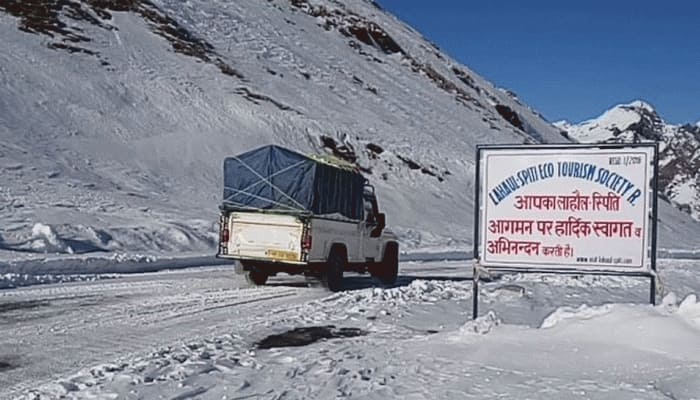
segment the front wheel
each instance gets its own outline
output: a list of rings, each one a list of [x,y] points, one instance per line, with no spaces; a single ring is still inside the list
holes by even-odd
[[[382,261],[373,268],[372,275],[379,279],[382,284],[387,285],[391,285],[395,284],[398,276],[398,247],[394,244],[387,245],[387,247]]]

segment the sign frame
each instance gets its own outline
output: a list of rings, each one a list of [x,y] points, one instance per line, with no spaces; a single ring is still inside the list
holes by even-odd
[[[578,275],[621,276],[650,278],[650,304],[656,304],[656,282],[658,198],[659,148],[658,142],[637,142],[633,143],[563,144],[504,144],[476,145],[476,161],[474,191],[473,255],[474,259],[473,278],[473,319],[478,317],[478,285],[482,271],[488,272],[490,270],[507,273],[571,274]],[[482,265],[482,234],[486,224],[485,217],[485,206],[481,203],[483,192],[488,188],[482,187],[486,182],[485,172],[481,165],[485,162],[483,156],[484,152],[491,150],[536,152],[540,150],[593,150],[602,151],[609,150],[618,151],[622,149],[646,149],[651,150],[652,160],[647,160],[648,165],[652,166],[650,186],[645,196],[651,196],[650,213],[646,217],[649,226],[643,245],[642,264],[647,264],[629,271],[602,266],[589,266],[585,268],[577,268],[573,265],[567,265],[561,268],[538,267],[535,263],[523,263],[524,267],[513,268],[501,265]],[[644,178],[649,178],[649,173]]]

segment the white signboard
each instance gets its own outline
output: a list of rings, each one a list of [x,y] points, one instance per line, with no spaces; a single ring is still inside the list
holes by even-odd
[[[648,246],[650,238],[655,146],[637,146],[633,147],[503,148],[479,148],[480,175],[479,222],[479,251],[481,265],[491,268],[556,270],[580,270],[626,272],[641,272],[650,270]]]

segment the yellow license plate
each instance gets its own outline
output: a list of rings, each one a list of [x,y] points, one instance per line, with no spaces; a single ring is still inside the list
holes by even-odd
[[[272,258],[277,260],[294,261],[298,261],[299,259],[297,253],[293,251],[275,250],[267,250],[267,255]]]

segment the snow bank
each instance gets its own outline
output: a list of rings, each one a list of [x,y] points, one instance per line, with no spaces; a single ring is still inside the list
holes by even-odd
[[[688,323],[689,325],[694,326],[700,329],[700,303],[696,294],[689,294],[679,303],[677,303],[677,298],[675,293],[671,293],[665,297],[662,304],[668,313]]]
[[[105,274],[81,274],[77,275],[55,274],[41,274],[37,275],[29,274],[6,273],[4,274],[0,274],[0,289],[10,289],[25,286],[60,283],[93,281],[103,279],[110,279],[115,277],[115,275]]]
[[[677,259],[700,259],[700,249],[658,249],[657,254],[658,258]]]
[[[218,265],[229,265],[233,268],[234,263],[230,260],[217,259],[212,256],[195,255],[175,258],[133,254],[116,253],[94,256],[56,256],[49,258],[42,258],[30,259],[7,262],[0,262],[0,289],[38,284],[103,279],[110,274],[125,274],[155,272],[163,270]]]
[[[443,300],[463,300],[471,297],[471,282],[442,281],[417,279],[405,286],[401,286],[393,288],[376,288],[345,292],[340,293],[323,300],[325,302],[332,302],[336,304],[342,304],[346,306],[355,305],[386,304],[398,305],[416,303],[431,303]]]
[[[45,253],[64,253],[73,254],[74,250],[63,240],[59,238],[50,226],[41,223],[37,223],[32,227],[32,231],[31,237],[28,242],[28,247],[35,251]]]
[[[584,304],[576,308],[568,307],[560,307],[544,319],[539,328],[545,329],[553,327],[565,321],[576,320],[580,321],[593,318],[610,313],[612,309],[612,305],[608,304],[596,307],[591,307],[585,304]]]
[[[577,323],[588,320],[599,319],[604,316],[609,316],[615,318],[627,313],[632,309],[646,309],[654,312],[649,315],[653,318],[668,317],[676,318],[682,320],[695,327],[700,328],[700,304],[696,294],[689,294],[678,304],[675,293],[670,293],[662,300],[661,304],[655,307],[649,306],[630,305],[622,304],[606,304],[599,306],[591,306],[584,304],[578,307],[560,307],[546,317],[540,325],[540,329],[546,329],[568,324]]]
[[[12,257],[19,258],[26,254],[83,254],[113,252],[153,252],[164,253],[211,252],[215,250],[218,237],[217,225],[213,222],[202,220],[193,220],[177,222],[166,219],[159,221],[144,221],[124,225],[108,224],[100,227],[100,218],[87,224],[52,224],[37,222],[32,225],[28,220],[16,225],[11,233],[5,235],[4,240],[0,241],[0,249],[7,253],[4,258]]]
[[[448,340],[453,341],[460,341],[471,335],[484,335],[489,333],[496,327],[502,324],[502,322],[493,311],[489,311],[486,315],[478,317],[476,320],[472,320],[467,322],[460,327],[457,332],[448,336]]]

